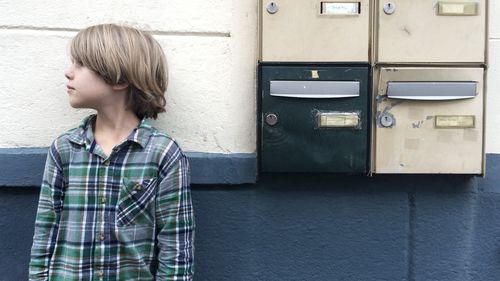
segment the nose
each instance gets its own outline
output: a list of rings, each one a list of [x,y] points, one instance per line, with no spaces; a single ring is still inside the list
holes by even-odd
[[[73,75],[73,65],[69,66],[69,68],[65,70],[64,74],[67,79],[70,80],[72,79]]]

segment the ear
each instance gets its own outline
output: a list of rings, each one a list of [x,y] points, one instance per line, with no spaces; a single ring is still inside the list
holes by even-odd
[[[127,82],[121,82],[123,83],[119,83],[112,86],[113,89],[119,91],[119,90],[123,90],[129,87],[129,83]]]

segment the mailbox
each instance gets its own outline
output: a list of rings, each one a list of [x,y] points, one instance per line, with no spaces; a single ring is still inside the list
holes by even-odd
[[[333,0],[278,0],[274,1],[260,0],[259,5],[259,24],[258,127],[259,167],[262,172],[320,172],[356,174],[369,172],[370,96],[371,71],[370,64],[372,16],[371,1]]]
[[[374,172],[379,173],[436,173],[459,174],[479,174],[483,173],[484,155],[483,151],[484,143],[484,69],[480,67],[386,67],[377,68],[374,75],[376,77],[374,102],[375,106],[375,127]]]
[[[260,93],[259,119],[260,135],[260,167],[263,172],[327,172],[350,173],[367,173],[369,138],[369,92],[370,70],[368,65],[319,66],[303,65],[279,65],[261,64],[259,69]]]
[[[484,174],[485,167],[484,138],[487,50],[487,12],[488,0],[464,0],[448,1],[426,0],[324,0],[259,0],[258,125],[259,170],[266,172],[300,172],[385,173]]]
[[[374,64],[372,109],[374,113],[372,117],[372,143],[371,168],[374,173],[472,174],[484,176],[485,158],[484,154],[485,90],[487,51],[486,53],[487,0],[469,0],[447,1],[425,0],[379,0],[375,2],[374,17]]]
[[[486,9],[486,0],[469,0],[447,1],[425,0],[378,0],[376,10],[376,63],[484,63],[485,59]]]
[[[261,61],[276,62],[368,62],[369,58],[370,28],[370,0],[354,1],[285,0],[269,1],[260,0],[260,53]]]

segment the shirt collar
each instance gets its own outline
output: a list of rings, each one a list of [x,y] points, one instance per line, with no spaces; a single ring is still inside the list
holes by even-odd
[[[94,140],[94,137],[92,129],[92,125],[95,121],[97,114],[93,113],[83,118],[79,125],[69,136],[69,140],[77,144],[81,145],[85,144],[88,149]],[[143,117],[140,121],[139,125],[129,134],[126,140],[131,141],[137,143],[144,148],[149,140],[149,136],[151,135],[152,127],[150,118]]]

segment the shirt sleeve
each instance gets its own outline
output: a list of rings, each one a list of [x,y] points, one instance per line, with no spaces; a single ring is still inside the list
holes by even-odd
[[[190,172],[189,163],[187,157],[181,153],[179,157],[162,172],[163,178],[160,182],[156,202],[156,212],[158,231],[157,237],[158,257],[158,267],[155,280],[160,281],[180,280],[185,281],[192,280],[194,272],[194,239],[195,223],[191,197],[190,184]]]
[[[62,164],[56,148],[56,141],[54,141],[49,148],[46,159],[43,177],[40,190],[38,206],[35,221],[34,235],[31,250],[29,266],[29,281],[48,280],[49,265],[53,252],[59,224],[59,220],[62,207],[62,196],[64,182],[63,177]]]

